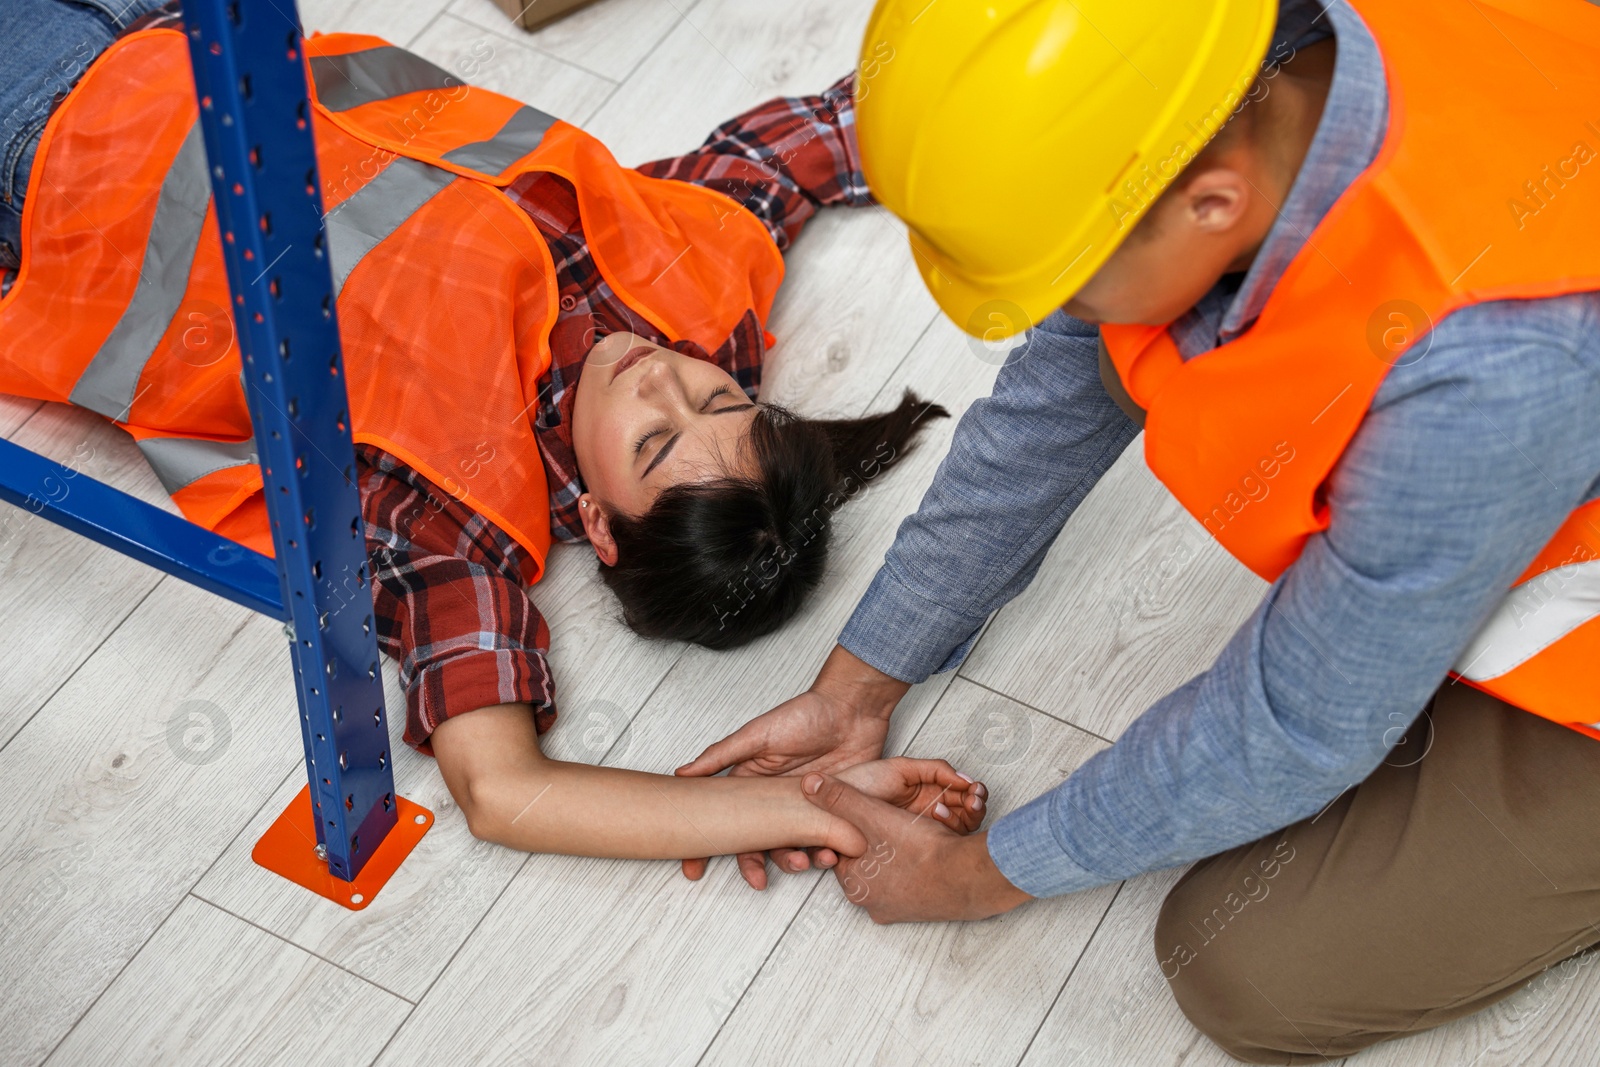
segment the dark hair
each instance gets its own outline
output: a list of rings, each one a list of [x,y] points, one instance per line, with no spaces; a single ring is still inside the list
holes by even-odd
[[[833,512],[881,472],[902,458],[927,421],[950,414],[942,406],[922,400],[908,389],[896,409],[856,419],[809,419],[774,404],[759,406],[743,446],[758,473],[671,486],[661,492],[647,512],[639,516],[615,515],[608,523],[619,553],[616,566],[601,565],[602,578],[622,602],[624,623],[644,637],[680,639],[717,650],[736,647],[775,630],[794,615],[824,574]]]

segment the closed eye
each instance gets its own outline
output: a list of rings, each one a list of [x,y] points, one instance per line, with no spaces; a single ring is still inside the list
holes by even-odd
[[[724,385],[713,391],[700,406],[700,411],[705,414],[719,396],[731,396],[733,391]],[[745,410],[756,406],[746,401],[741,403],[725,406],[709,412],[711,414],[720,414],[733,411]]]
[[[712,411],[707,411],[719,396],[732,396],[732,390],[724,386],[713,391],[700,406],[700,413],[714,415],[755,408],[754,404],[747,402],[729,405]],[[641,480],[645,479],[669,454],[682,436],[682,430],[671,436],[656,453],[640,476]],[[639,456],[647,442],[652,438],[664,432],[664,430],[652,430],[641,437],[634,446],[635,457]]]
[[[638,456],[649,441],[665,431],[661,429],[655,429],[645,433],[636,441],[633,447],[634,456]],[[728,387],[722,386],[713,391],[700,406],[700,411],[705,412],[719,396],[731,395],[731,391]],[[737,410],[751,405],[744,404],[721,409],[717,413],[728,410]]]
[[[633,454],[637,457],[642,451],[644,447],[651,439],[665,431],[660,429],[656,429],[647,432],[640,437],[633,445]]]

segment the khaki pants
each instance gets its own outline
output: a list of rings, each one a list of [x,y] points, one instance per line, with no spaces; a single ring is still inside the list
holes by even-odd
[[[1600,742],[1505,704],[1463,684],[1446,684],[1382,766],[1319,814],[1256,842],[1196,863],[1169,892],[1156,925],[1155,946],[1175,998],[1192,1023],[1238,1060],[1273,1064],[1322,1063],[1387,1039],[1428,1029],[1484,1008],[1514,992],[1547,967],[1600,942]]]

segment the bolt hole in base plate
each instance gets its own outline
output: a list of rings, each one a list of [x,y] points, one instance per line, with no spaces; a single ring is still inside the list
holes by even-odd
[[[332,876],[325,862],[317,857],[309,784],[302,789],[256,843],[251,856],[258,865],[348,909],[358,911],[367,907],[435,821],[430,811],[400,796],[396,796],[398,820],[352,882]]]

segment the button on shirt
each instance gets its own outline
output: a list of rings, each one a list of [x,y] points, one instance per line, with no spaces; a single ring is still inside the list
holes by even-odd
[[[1313,814],[1372,771],[1422,709],[1472,635],[1573,508],[1600,495],[1600,294],[1582,293],[1558,298],[1473,304],[1436,323],[1422,359],[1392,368],[1327,485],[1332,525],[1311,540],[1207,670],[1163,698],[1057,787],[995,822],[988,835],[989,854],[1010,881],[1035,896],[1059,895],[1214,854]],[[987,618],[1026,587],[1073,510],[1138,432],[1100,384],[1095,328],[1057,311],[1012,351],[991,396],[971,406],[918,512],[904,522],[880,570],[839,638],[845,648],[884,672],[911,683],[960,664]],[[1291,259],[1316,252],[1314,230],[1333,203],[1375,158],[1387,126],[1388,100],[1382,59],[1372,35],[1352,7],[1284,2],[1268,62],[1332,34],[1338,43],[1334,75],[1321,120],[1301,170],[1248,273],[1229,276],[1170,328],[1182,358],[1193,358],[1246,333]]]

